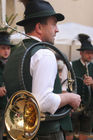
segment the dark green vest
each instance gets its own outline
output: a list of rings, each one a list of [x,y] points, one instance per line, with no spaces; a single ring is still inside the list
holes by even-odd
[[[22,71],[19,71],[20,68],[21,70],[21,66],[22,60],[27,48],[29,48],[32,44],[37,43],[37,41],[32,39],[27,39],[23,41],[25,43],[22,43],[20,47],[19,47],[13,52],[11,56],[8,60],[8,61],[5,71],[5,76],[6,80],[5,81],[9,97],[15,92],[19,90],[24,89],[23,85],[22,84],[22,79],[21,74],[22,76]],[[67,115],[66,117],[60,120],[54,121],[41,122],[39,131],[37,132],[41,134],[43,133],[44,134],[55,132],[60,130],[61,129],[67,130],[71,130],[72,128],[70,117]],[[25,82],[26,88],[26,90],[31,91],[31,83],[32,78],[31,78],[29,70],[30,58],[36,51],[42,48],[45,49],[45,47],[43,46],[38,45],[38,47],[33,48],[31,52],[26,56],[28,56],[25,62],[24,63],[24,67],[25,65],[23,73],[26,80]],[[55,82],[54,91],[55,93],[59,93],[63,92],[61,90],[61,83],[60,83],[58,75],[57,76]],[[7,75],[7,71],[9,72]],[[29,85],[30,83],[30,86],[27,85]],[[28,66],[27,64],[28,62]]]
[[[86,102],[88,98],[87,96],[88,96],[87,92],[88,94],[88,87],[84,84],[82,80],[78,79],[81,78],[83,79],[84,75],[85,73],[86,75],[86,67],[82,64],[80,60],[75,60],[77,61],[73,61],[72,64],[75,74],[77,78],[77,93],[82,96],[82,95],[86,94],[85,98],[84,99]],[[93,63],[90,63],[88,66],[89,75],[93,78]],[[91,110],[92,109],[93,111],[93,90],[91,89],[92,96],[91,97],[91,102],[89,106],[89,110]]]

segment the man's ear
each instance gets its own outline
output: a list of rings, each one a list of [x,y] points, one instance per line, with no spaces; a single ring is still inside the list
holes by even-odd
[[[82,53],[84,52],[80,51],[80,55],[82,55]]]
[[[36,26],[36,32],[40,34],[42,33],[42,25],[39,23],[37,23]]]

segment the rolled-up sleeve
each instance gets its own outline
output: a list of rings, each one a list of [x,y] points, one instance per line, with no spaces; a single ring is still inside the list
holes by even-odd
[[[32,92],[36,99],[39,105],[41,111],[44,112],[48,112],[52,114],[54,114],[58,108],[61,101],[60,96],[54,93],[53,92],[55,80],[57,72],[57,64],[55,56],[52,51],[51,51],[47,49],[41,49],[35,53],[31,58],[30,65],[30,73],[32,76]]]

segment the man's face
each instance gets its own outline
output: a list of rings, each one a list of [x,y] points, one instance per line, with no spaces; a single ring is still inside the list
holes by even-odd
[[[81,51],[80,53],[81,57],[84,62],[90,62],[93,58],[93,51],[89,51],[85,50],[86,51]]]
[[[57,20],[56,17],[52,16],[50,17],[49,17],[46,24],[41,25],[42,27],[42,34],[41,38],[43,42],[48,42],[54,44],[55,37],[57,32],[58,32],[57,24]]]
[[[0,58],[8,58],[8,57],[10,54],[11,50],[10,46],[6,45],[0,45]]]

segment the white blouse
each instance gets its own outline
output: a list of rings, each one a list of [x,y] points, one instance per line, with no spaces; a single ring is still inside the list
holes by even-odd
[[[30,63],[30,73],[32,76],[32,92],[38,103],[40,108],[41,112],[48,112],[52,114],[54,114],[58,108],[61,101],[60,96],[58,94],[54,94],[53,92],[54,84],[57,72],[57,64],[55,56],[52,51],[51,51],[47,49],[42,49],[38,50],[31,58]]]

